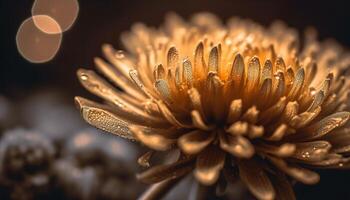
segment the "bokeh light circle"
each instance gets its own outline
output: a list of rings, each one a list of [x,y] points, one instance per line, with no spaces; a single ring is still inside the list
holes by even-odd
[[[33,16],[25,20],[20,26],[17,33],[16,37],[16,41],[17,47],[19,52],[24,58],[33,63],[41,63],[46,62],[52,59],[57,53],[60,47],[62,39],[62,32],[60,26],[54,19],[49,16],[45,15],[40,15],[36,16]],[[34,22],[34,21],[41,25],[41,29],[39,29]],[[46,31],[42,31],[42,29]]]
[[[32,14],[33,16],[40,15],[47,15],[55,19],[60,26],[62,31],[66,31],[72,26],[76,19],[78,15],[79,9],[79,4],[77,0],[35,0],[35,1],[32,8]],[[37,25],[39,29],[44,30],[42,31],[46,32],[45,28],[41,27],[41,24],[39,23],[35,20],[35,25]]]

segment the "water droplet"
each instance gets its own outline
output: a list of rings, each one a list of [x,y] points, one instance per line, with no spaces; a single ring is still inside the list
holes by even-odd
[[[225,41],[226,46],[227,45],[231,45],[233,43],[231,39],[227,38]]]
[[[88,80],[88,76],[86,74],[82,74],[81,76],[81,80],[85,80],[83,81]]]
[[[122,59],[125,57],[123,50],[122,52],[122,50],[118,50],[115,55],[117,57],[115,58]]]
[[[305,158],[309,158],[310,157],[310,153],[308,152],[303,152],[302,157]]]

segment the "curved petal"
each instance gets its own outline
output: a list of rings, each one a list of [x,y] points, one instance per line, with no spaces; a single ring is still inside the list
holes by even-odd
[[[148,113],[144,112],[144,109],[137,106],[135,106],[131,103],[120,97],[120,94],[115,90],[114,90],[112,86],[100,77],[95,73],[93,71],[80,69],[78,72],[78,76],[80,79],[80,81],[85,88],[94,94],[114,104],[114,112],[120,115],[120,117],[126,119],[135,123],[138,123],[142,125],[146,125],[158,127],[166,127],[168,123],[164,119],[149,115]]]
[[[223,132],[221,132],[219,136],[220,142],[220,147],[224,150],[228,152],[237,157],[242,158],[251,158],[254,154],[254,149],[253,145],[249,142],[249,140],[242,136],[233,136],[227,135]]]
[[[119,87],[127,93],[135,98],[140,100],[146,98],[146,96],[140,92],[130,80],[130,79],[124,77],[115,69],[107,63],[100,58],[96,58],[94,59],[95,65],[96,65],[98,70],[111,80],[115,85]]]
[[[296,150],[296,146],[295,144],[285,143],[281,145],[276,145],[260,143],[256,145],[256,149],[259,151],[261,151],[267,153],[283,158],[292,156],[293,154]]]
[[[169,150],[176,142],[176,140],[174,139],[170,139],[158,134],[148,134],[146,133],[140,128],[139,127],[130,125],[130,130],[134,135],[136,139],[142,143],[150,148],[155,150],[162,151]]]
[[[276,157],[268,156],[269,160],[278,168],[290,176],[301,182],[305,184],[315,184],[320,181],[319,180],[320,178],[318,174],[314,172],[291,164],[287,164],[284,160],[277,158]]]
[[[198,130],[194,130],[194,131],[188,133],[182,136],[178,139],[178,145],[184,153],[189,154],[196,154],[200,152],[211,143],[214,139],[214,135],[213,133],[209,133]]]
[[[274,176],[271,176],[271,177],[272,184],[278,186],[275,188],[276,192],[276,200],[296,200],[296,198],[291,184],[283,174],[278,174]]]
[[[80,97],[75,97],[75,101],[76,103],[79,107],[81,114],[85,121],[86,121],[93,126],[102,130],[112,133],[121,137],[133,140],[135,140],[135,138],[129,129],[129,123],[121,119],[108,110],[106,107]]]
[[[342,126],[349,120],[350,116],[350,112],[340,112],[333,114],[307,127],[303,131],[303,133],[296,135],[298,136],[297,138],[305,141],[319,138],[327,134],[336,128]]]
[[[190,172],[193,168],[192,159],[183,159],[185,160],[180,160],[176,162],[171,164],[161,165],[155,166],[137,175],[137,178],[141,181],[145,183],[156,183],[169,179],[175,179],[184,175]]]
[[[219,178],[219,174],[224,165],[225,159],[225,153],[221,150],[214,146],[210,146],[207,148],[198,155],[196,163],[196,167],[194,173],[195,176],[198,181],[205,185],[211,185],[215,183],[218,179]]]
[[[331,145],[329,142],[325,141],[314,141],[310,142],[296,143],[296,150],[293,156],[295,158],[299,160],[314,162],[320,161],[323,160],[328,153],[331,147]]]
[[[177,178],[179,179],[170,179],[162,181],[163,182],[156,183],[149,187],[138,199],[139,200],[149,200],[162,199],[168,192],[168,191],[172,189],[173,187],[181,178]]]
[[[251,192],[257,199],[262,200],[270,200],[274,199],[275,195],[275,191],[268,177],[261,166],[253,160],[241,160],[238,162],[239,172],[240,176],[242,180],[246,185]]]
[[[149,151],[147,152],[138,158],[138,164],[142,166],[143,167],[150,167],[150,160],[152,156],[153,156],[155,152],[153,151]]]

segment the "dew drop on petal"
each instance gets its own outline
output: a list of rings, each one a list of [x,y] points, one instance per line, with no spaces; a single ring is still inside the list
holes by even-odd
[[[85,80],[84,81],[88,80],[88,76],[84,74],[82,75],[81,76],[81,80]]]
[[[115,55],[117,57],[115,58],[122,59],[125,57],[123,50],[122,52],[122,50],[118,50]]]

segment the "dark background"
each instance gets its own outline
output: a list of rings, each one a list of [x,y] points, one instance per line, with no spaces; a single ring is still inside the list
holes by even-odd
[[[347,47],[350,47],[350,11],[346,1],[293,1],[255,0],[251,1],[243,0],[178,0],[174,1],[158,0],[147,0],[143,1],[131,0],[81,0],[79,16],[71,29],[64,33],[61,47],[56,57],[48,63],[40,64],[32,64],[23,59],[18,53],[15,42],[15,35],[21,23],[31,15],[32,0],[1,0],[1,31],[0,94],[13,99],[21,98],[43,88],[56,88],[64,90],[67,97],[73,99],[73,95],[88,95],[85,91],[81,88],[75,76],[75,71],[80,67],[93,68],[93,57],[101,55],[101,43],[112,43],[117,49],[122,47],[119,41],[119,36],[122,31],[128,30],[133,23],[141,21],[148,25],[157,26],[163,22],[164,15],[169,11],[174,11],[186,18],[195,12],[204,11],[211,11],[225,20],[231,16],[238,16],[252,19],[267,26],[272,20],[281,19],[289,25],[296,28],[300,31],[309,26],[315,27],[318,31],[321,39],[332,37]],[[306,187],[298,185],[297,190],[298,199],[334,199],[345,200],[350,199],[349,183],[350,179],[350,172],[321,171],[321,181],[319,185]]]

